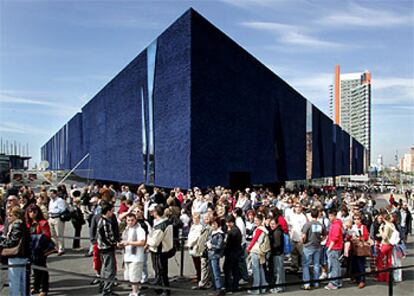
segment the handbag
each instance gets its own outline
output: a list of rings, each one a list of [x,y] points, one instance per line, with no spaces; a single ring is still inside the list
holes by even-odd
[[[67,222],[71,220],[72,216],[72,214],[70,210],[66,208],[60,215],[59,217],[62,222]]]
[[[352,239],[352,246],[354,253],[354,255],[358,256],[363,257],[371,256],[371,249],[370,245],[368,241],[362,241],[358,239],[354,239],[353,241]]]
[[[3,248],[1,252],[1,256],[8,257],[13,257],[18,255],[20,251],[22,245],[23,239],[24,238],[21,238],[16,246],[8,248]]]

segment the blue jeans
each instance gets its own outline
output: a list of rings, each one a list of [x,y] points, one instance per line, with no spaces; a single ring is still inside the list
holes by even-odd
[[[273,256],[273,266],[275,282],[275,285],[283,284],[285,283],[285,279],[284,260],[284,255],[279,255],[281,256]],[[283,291],[287,288],[280,286],[276,288],[279,289]]]
[[[327,252],[327,248],[324,244],[324,246],[322,246],[321,253],[321,257],[320,264],[324,267],[326,267],[328,265]]]
[[[253,283],[252,287],[253,289],[261,287],[264,287],[259,290],[266,290],[265,286],[269,285],[268,284],[266,280],[265,275],[264,268],[262,264],[260,264],[259,257],[256,253],[252,253],[252,261],[253,279]]]
[[[27,284],[28,277],[27,276],[27,270],[26,266],[22,267],[16,267],[8,269],[9,286],[9,296],[26,296],[28,287]],[[8,265],[27,264],[28,262],[28,258],[8,258]]]
[[[321,248],[311,247],[304,247],[303,250],[302,264],[303,272],[303,281],[309,281],[310,279],[310,274],[309,267],[312,262],[313,264],[313,279],[319,279],[320,261],[321,252]],[[316,287],[320,286],[318,282],[317,281],[314,285]],[[311,286],[309,285],[311,284],[307,283],[303,285],[306,286]]]
[[[220,259],[219,257],[217,258],[209,258],[209,262],[211,270],[213,274],[213,277],[214,287],[216,291],[220,290],[222,287],[221,275],[220,264]]]
[[[332,251],[327,251],[328,259],[328,269],[329,271],[328,276],[329,278],[342,276],[341,275],[341,266],[339,261],[340,253],[342,251],[336,250],[330,250]],[[332,280],[331,283],[337,287],[342,286],[342,281],[343,280],[340,279],[336,280]]]

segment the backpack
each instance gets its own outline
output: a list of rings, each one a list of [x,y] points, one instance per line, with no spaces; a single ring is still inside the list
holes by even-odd
[[[268,253],[271,249],[271,247],[269,237],[268,235],[264,234],[264,238],[260,245],[259,246],[259,251],[263,254],[264,254]]]
[[[398,245],[400,241],[400,234],[398,230],[393,230],[393,231],[389,240],[390,244],[393,245]]]

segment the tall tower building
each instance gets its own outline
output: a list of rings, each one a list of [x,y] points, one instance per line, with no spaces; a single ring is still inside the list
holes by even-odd
[[[351,73],[341,74],[339,65],[335,65],[335,70],[334,83],[330,87],[330,98],[329,107],[331,117],[336,124],[339,125],[366,148],[365,159],[365,163],[364,167],[367,169],[370,163],[371,139],[371,73],[367,70],[361,73]]]

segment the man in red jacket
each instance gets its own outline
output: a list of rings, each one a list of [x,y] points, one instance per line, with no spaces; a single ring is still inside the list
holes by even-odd
[[[341,266],[339,260],[339,258],[343,248],[343,234],[342,221],[336,218],[337,213],[335,209],[331,209],[328,213],[329,218],[330,222],[330,228],[326,244],[327,248],[328,262],[329,278],[337,277],[341,276]],[[329,282],[325,289],[332,290],[339,289],[342,285],[342,280],[338,279],[339,280],[333,280]]]

